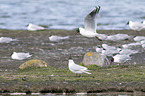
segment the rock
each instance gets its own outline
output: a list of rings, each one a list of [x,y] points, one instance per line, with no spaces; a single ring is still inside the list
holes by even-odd
[[[30,60],[26,62],[19,66],[19,69],[23,69],[29,67],[47,67],[47,63],[46,62],[42,60],[34,59],[35,60]]]
[[[102,55],[96,52],[87,52],[84,56],[83,61],[82,62],[84,66],[95,65],[103,67],[111,65],[110,64],[110,59],[109,59],[104,55]]]

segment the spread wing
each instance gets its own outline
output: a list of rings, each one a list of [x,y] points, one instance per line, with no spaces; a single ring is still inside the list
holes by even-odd
[[[96,17],[96,16],[99,12],[100,8],[100,6],[98,6],[92,10],[85,18],[84,21],[86,31],[87,30],[92,32],[96,32],[96,29],[97,25],[95,21]]]

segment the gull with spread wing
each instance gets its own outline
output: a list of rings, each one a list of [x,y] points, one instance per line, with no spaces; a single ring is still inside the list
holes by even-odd
[[[95,8],[88,14],[86,16],[84,19],[84,24],[85,28],[80,28],[82,27],[79,28],[77,33],[79,33],[84,36],[87,37],[95,37],[99,40],[102,41],[102,40],[98,38],[102,36],[103,35],[98,34],[96,31],[97,23],[96,25],[96,20],[95,20],[98,13],[99,13],[100,7],[101,6],[98,6]]]

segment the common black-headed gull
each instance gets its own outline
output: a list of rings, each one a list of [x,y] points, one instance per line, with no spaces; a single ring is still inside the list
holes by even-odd
[[[108,49],[106,50],[102,50],[102,55],[110,56],[114,56],[112,55],[119,53],[117,49],[110,49],[112,50]]]
[[[8,43],[12,41],[17,41],[17,39],[13,39],[9,37],[0,37],[0,43]]]
[[[69,39],[69,36],[65,36],[63,37],[61,36],[51,35],[49,38],[50,41],[55,42],[62,40]]]
[[[70,57],[68,65],[70,71],[76,74],[81,74],[83,73],[92,74],[86,71],[89,71],[87,68],[74,63],[74,62]]]
[[[135,54],[139,52],[138,50],[125,49],[122,49],[119,53],[119,54],[124,55],[128,55]]]
[[[113,56],[114,62],[119,63],[124,63],[128,60],[131,60],[131,57],[128,55],[120,54],[116,54],[118,55]]]
[[[100,37],[102,36],[100,35],[96,32],[97,23],[96,25],[96,19],[95,21],[96,17],[96,16],[99,12],[100,8],[100,6],[98,6],[95,8],[88,14],[86,16],[84,19],[84,24],[85,28],[81,28],[81,26],[78,31],[80,34],[86,37],[96,37],[98,40],[103,41],[97,37],[101,36]]]
[[[145,36],[137,36],[132,39],[135,39],[133,40],[137,42],[140,41],[145,40]]]
[[[33,31],[40,30],[44,30],[47,29],[41,26],[35,25],[31,23],[29,23],[27,27],[27,30]]]
[[[112,49],[110,50],[116,49],[118,48],[114,46],[110,46],[106,44],[102,44],[102,47],[107,50],[108,49]]]
[[[22,60],[28,58],[32,56],[33,55],[28,54],[30,53],[17,52],[13,52],[13,54],[11,56],[12,59]]]
[[[132,37],[127,34],[114,34],[116,35],[111,35],[107,36],[106,40],[115,41],[121,40],[125,40],[129,38],[130,38]]]
[[[125,44],[121,46],[126,49],[129,48],[136,47],[137,46],[141,46],[141,43],[137,42],[132,42],[134,43]]]
[[[145,28],[145,24],[144,24],[140,22],[127,21],[129,22],[127,23],[132,30],[136,31],[140,31]]]

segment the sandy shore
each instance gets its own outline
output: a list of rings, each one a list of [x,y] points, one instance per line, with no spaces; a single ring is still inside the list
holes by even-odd
[[[75,77],[75,75],[69,71],[67,66],[68,62],[68,57],[71,55],[75,62],[79,64],[82,60],[83,56],[86,52],[95,52],[95,47],[104,43],[111,45],[120,46],[123,44],[134,42],[132,38],[128,40],[119,41],[115,42],[109,41],[104,41],[102,42],[98,41],[94,38],[87,38],[80,35],[74,35],[76,30],[54,30],[36,31],[32,32],[25,30],[10,30],[0,29],[0,37],[10,37],[19,40],[14,42],[0,44],[0,75],[1,73],[0,80],[0,92],[24,92],[28,91],[33,92],[89,92],[95,92],[118,91],[131,91],[135,90],[144,91],[145,89],[145,82],[143,81],[145,77],[143,74],[144,70],[139,68],[145,68],[145,51],[141,48],[137,48],[141,52],[131,56],[132,60],[124,64],[128,67],[123,67],[99,68],[95,68],[98,69],[93,71],[91,76],[85,74],[81,77]],[[28,70],[18,71],[18,67],[23,63],[32,59],[40,59],[45,61],[51,68],[42,69],[48,73],[43,74],[42,70],[34,69],[41,72],[34,72],[34,70]],[[124,33],[133,36],[145,36],[145,30],[139,32],[135,32],[131,30],[99,30],[98,33],[102,33],[108,35],[120,33]],[[20,52],[28,52],[34,55],[32,57],[25,60],[15,60],[11,59],[11,55],[13,51]],[[48,38],[51,35],[70,36],[70,39],[57,42],[50,42]],[[25,76],[28,78],[28,81],[22,81],[21,78]],[[110,78],[107,74],[108,73],[113,75],[110,80],[104,78]],[[123,79],[121,76],[128,76]],[[50,76],[55,73],[54,77]],[[133,74],[134,72],[135,76],[131,77]],[[137,75],[137,73],[141,74],[142,75]],[[35,80],[37,77],[39,80]],[[129,67],[128,65],[133,65]],[[114,77],[117,75],[119,77]],[[137,70],[140,70],[139,73]],[[110,70],[114,69],[114,71]],[[30,72],[31,74],[27,74]]]

